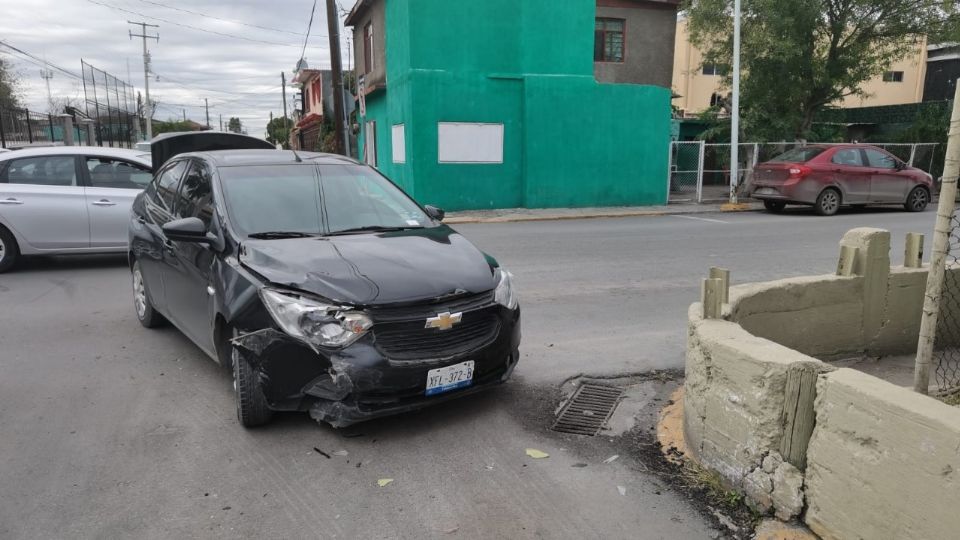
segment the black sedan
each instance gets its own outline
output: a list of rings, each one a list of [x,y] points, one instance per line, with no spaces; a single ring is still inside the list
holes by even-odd
[[[246,427],[267,423],[274,411],[307,411],[316,419],[340,428],[370,418],[416,409],[497,385],[509,378],[519,358],[520,312],[510,273],[441,221],[443,211],[419,205],[373,168],[340,156],[286,151],[249,149],[180,153],[159,167],[152,183],[134,203],[130,231],[130,262],[137,319],[148,328],[169,320],[217,362],[232,368],[239,421]]]

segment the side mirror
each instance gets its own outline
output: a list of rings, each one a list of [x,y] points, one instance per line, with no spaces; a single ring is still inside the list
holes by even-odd
[[[424,207],[429,217],[435,220],[440,221],[444,219],[445,215],[445,211],[437,207],[431,205],[427,205]]]
[[[898,160],[895,163],[895,170],[900,171],[904,170],[908,167],[906,163],[902,161]]]
[[[210,243],[211,239],[207,235],[206,225],[198,218],[194,217],[190,217],[168,222],[162,226],[163,233],[169,240],[182,242],[205,243]]]

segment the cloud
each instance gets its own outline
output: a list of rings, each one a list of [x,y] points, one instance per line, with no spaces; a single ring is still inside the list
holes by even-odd
[[[219,128],[219,118],[240,117],[251,135],[263,136],[270,114],[282,116],[281,71],[286,72],[288,81],[300,54],[313,0],[195,0],[188,2],[173,0],[33,0],[5,3],[0,21],[0,40],[79,75],[81,59],[131,84],[142,93],[144,81],[141,38],[130,38],[129,32],[140,33],[140,28],[127,24],[128,20],[158,24],[160,28],[148,28],[148,33],[159,33],[160,41],[147,41],[152,60],[151,97],[160,102],[155,119],[187,117],[205,123],[204,98],[210,103],[210,125]],[[24,102],[31,110],[46,111],[46,87],[38,66],[0,46],[0,54],[12,63],[21,77]],[[321,0],[317,4],[312,30],[305,54],[312,68],[330,66],[325,3]],[[50,85],[54,97],[84,98],[82,82],[56,71]],[[343,32],[341,46],[346,65],[348,32]],[[288,110],[292,110],[294,88],[287,87]],[[341,8],[351,8],[353,0],[339,0]]]

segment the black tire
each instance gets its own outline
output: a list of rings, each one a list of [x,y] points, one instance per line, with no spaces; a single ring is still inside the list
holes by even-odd
[[[16,263],[20,255],[18,244],[12,234],[4,227],[0,225],[0,273],[10,270]]]
[[[786,206],[786,203],[778,201],[764,200],[763,203],[766,210],[772,213],[778,214],[783,212]]]
[[[833,188],[829,188],[822,191],[818,197],[814,206],[816,213],[822,216],[830,216],[834,215],[839,211],[842,201],[840,192]]]
[[[163,325],[166,321],[163,316],[158,313],[152,305],[146,284],[141,272],[139,261],[135,261],[131,272],[134,304],[135,312],[140,323],[147,328],[154,328]]]
[[[233,368],[233,381],[238,420],[245,428],[250,428],[264,425],[272,419],[273,411],[268,407],[266,399],[257,381],[257,374],[238,347],[231,345],[231,357]],[[235,337],[238,333],[234,330],[231,334]]]
[[[930,201],[930,193],[926,188],[918,186],[912,189],[908,195],[907,200],[904,205],[905,209],[909,212],[921,212],[925,210]]]

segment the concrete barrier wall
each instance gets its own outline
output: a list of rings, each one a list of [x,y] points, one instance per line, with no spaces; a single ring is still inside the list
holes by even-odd
[[[960,439],[960,410],[854,370],[841,369],[821,376],[817,384],[816,425],[809,445],[805,484],[807,508],[805,522],[822,538],[909,539],[946,539],[960,536]]]
[[[818,533],[827,538],[932,538],[956,536],[960,525],[949,519],[952,535],[926,522],[938,519],[923,505],[901,503],[911,497],[957,502],[958,483],[954,478],[960,447],[960,411],[857,371],[837,370],[821,360],[865,354],[875,355],[902,354],[916,349],[927,270],[889,267],[889,232],[872,229],[856,229],[846,234],[841,244],[858,248],[851,276],[813,276],[733,287],[722,319],[704,320],[700,303],[690,307],[684,406],[684,429],[690,453],[706,467],[718,472],[728,485],[744,492],[753,507],[785,519],[804,515]],[[960,316],[960,306],[944,306],[944,317]],[[929,461],[918,472],[912,460]],[[960,267],[947,270],[960,280]]]

